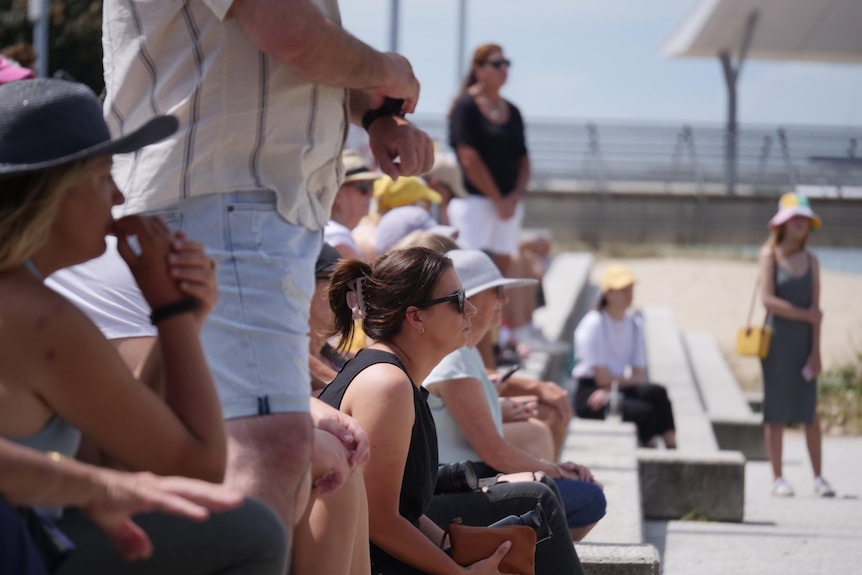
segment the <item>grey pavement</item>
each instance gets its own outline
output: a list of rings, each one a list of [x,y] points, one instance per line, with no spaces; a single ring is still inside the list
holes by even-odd
[[[746,467],[744,522],[738,523],[691,521],[645,521],[645,540],[657,547],[661,555],[664,575],[735,575],[777,573],[790,575],[862,573],[862,437],[824,437],[824,474],[838,494],[834,499],[818,498],[813,491],[813,479],[803,433],[791,429],[784,434],[784,477],[795,487],[796,497],[780,498],[770,495],[772,476],[768,462],[747,462]]]

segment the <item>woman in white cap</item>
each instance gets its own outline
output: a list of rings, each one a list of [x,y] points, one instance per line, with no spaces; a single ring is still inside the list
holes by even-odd
[[[642,446],[656,447],[656,437],[661,436],[667,448],[676,448],[675,424],[671,404],[664,386],[646,381],[645,343],[642,326],[628,311],[632,303],[635,279],[625,267],[616,265],[608,268],[602,276],[601,293],[598,309],[589,311],[579,323],[574,333],[574,345],[575,365],[572,376],[579,382],[575,397],[575,412],[580,418],[603,419],[609,411],[636,424],[639,442]]]
[[[132,152],[161,140],[177,130],[178,121],[162,115],[120,138],[112,140],[96,95],[84,85],[53,79],[32,79],[0,86],[0,341],[0,435],[59,459],[74,455],[82,433],[125,469],[183,476],[215,482],[223,480],[226,464],[226,439],[219,400],[199,341],[200,328],[217,300],[212,264],[199,245],[171,233],[160,219],[133,216],[113,222],[110,209],[124,201],[111,176],[112,154]],[[56,573],[210,573],[283,572],[286,560],[286,536],[279,520],[263,505],[253,501],[200,525],[169,516],[146,514],[137,519],[143,531],[121,517],[89,518],[79,510],[44,509],[78,550],[45,548],[44,558],[65,560]],[[133,374],[95,325],[68,301],[43,283],[45,277],[60,269],[96,258],[106,250],[105,235],[117,234],[119,250],[152,309],[151,320],[158,330],[159,342],[140,374]],[[223,538],[228,529],[243,531],[243,538]]]
[[[772,336],[768,356],[762,360],[764,388],[763,408],[765,440],[774,478],[772,493],[777,496],[793,496],[794,490],[782,474],[782,440],[784,426],[804,423],[808,448],[815,479],[814,489],[819,496],[834,497],[834,490],[821,475],[822,451],[822,435],[816,410],[817,392],[817,377],[821,371],[820,334],[822,315],[819,304],[820,286],[819,264],[817,258],[805,248],[810,231],[821,228],[821,219],[812,211],[807,197],[789,192],[780,198],[778,211],[768,224],[772,233],[760,252],[760,274],[761,298],[770,318]]]
[[[489,477],[498,473],[541,472],[553,480],[560,494],[569,534],[573,540],[581,540],[605,514],[606,502],[601,487],[586,467],[569,461],[555,463],[536,456],[508,442],[503,432],[503,420],[497,390],[488,375],[476,345],[488,331],[500,323],[508,289],[536,284],[535,280],[504,278],[490,257],[480,250],[453,250],[448,254],[463,285],[468,299],[477,308],[467,345],[447,355],[424,380],[423,385],[430,392],[429,401],[436,422],[441,463],[452,463],[464,460],[473,461],[481,477]]]

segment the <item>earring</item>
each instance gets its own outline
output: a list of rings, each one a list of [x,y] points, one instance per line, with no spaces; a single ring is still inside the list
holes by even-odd
[[[425,333],[425,328],[423,327],[418,330],[418,333],[421,335]]]

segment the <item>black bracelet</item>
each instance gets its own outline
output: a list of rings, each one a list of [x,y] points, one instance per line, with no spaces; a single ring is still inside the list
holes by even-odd
[[[151,311],[150,318],[151,323],[155,325],[168,318],[184,313],[197,311],[197,304],[195,300],[189,299],[184,299],[176,302],[164,305],[156,308]]]
[[[382,117],[390,117],[394,116],[402,118],[405,116],[402,110],[404,99],[396,99],[385,97],[382,105],[378,108],[367,111],[363,116],[362,121],[362,125],[366,132],[370,129],[371,124],[378,119]]]

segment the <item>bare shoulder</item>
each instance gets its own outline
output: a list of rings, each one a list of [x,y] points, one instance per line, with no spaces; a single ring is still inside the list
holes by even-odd
[[[379,409],[387,411],[399,411],[411,405],[409,412],[412,413],[413,391],[413,385],[406,373],[397,366],[389,363],[378,363],[368,367],[358,374],[353,381],[345,394],[344,401],[348,406],[362,405],[366,406],[372,405]]]
[[[96,326],[73,304],[49,288],[41,285],[36,290],[29,284],[22,286],[7,282],[0,289],[0,360],[4,373],[24,369],[33,376],[32,380],[38,380],[37,374],[45,375],[56,369],[63,370],[72,363],[79,364],[82,360],[91,359],[106,349],[112,349]],[[24,379],[12,378],[9,383],[14,380],[25,381]]]

